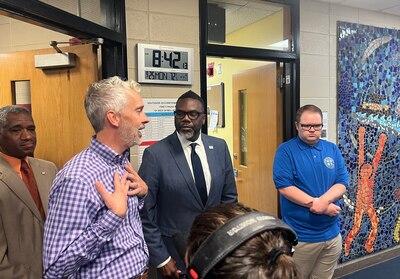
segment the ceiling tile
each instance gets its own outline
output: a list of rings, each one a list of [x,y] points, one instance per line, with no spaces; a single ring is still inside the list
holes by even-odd
[[[314,1],[327,3],[356,8],[372,11],[377,11],[394,15],[400,16],[400,0],[314,0]]]
[[[385,1],[379,0],[346,0],[341,3],[343,5],[360,8],[375,11],[380,11],[384,9],[392,8],[392,7],[400,5],[400,0],[383,0]]]

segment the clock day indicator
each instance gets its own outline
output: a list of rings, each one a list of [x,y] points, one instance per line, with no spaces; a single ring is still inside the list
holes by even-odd
[[[177,84],[186,84],[188,85],[192,84],[193,74],[193,48],[187,48],[167,46],[143,44],[138,44],[138,81],[141,83]]]

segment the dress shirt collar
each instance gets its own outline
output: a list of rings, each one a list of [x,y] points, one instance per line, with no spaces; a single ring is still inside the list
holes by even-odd
[[[317,143],[315,145],[311,146],[304,142],[297,136],[296,138],[298,145],[301,150],[305,150],[310,148],[314,148],[320,151],[322,150],[322,148],[321,139],[319,139]]]
[[[0,156],[9,163],[9,164],[12,168],[13,169],[19,174],[20,174],[21,163],[21,159],[14,157],[8,155],[1,152],[0,151]],[[26,158],[22,158],[28,163],[29,166],[29,162],[28,157],[24,157]]]
[[[96,136],[92,136],[90,148],[91,149],[106,161],[107,164],[123,164],[128,159],[129,155],[129,149],[125,150],[122,154],[119,154],[112,149],[108,146],[102,143],[96,139]]]

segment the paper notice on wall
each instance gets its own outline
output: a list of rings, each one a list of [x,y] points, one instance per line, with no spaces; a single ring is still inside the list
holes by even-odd
[[[145,129],[141,131],[142,133],[142,142],[138,149],[138,168],[141,163],[144,150],[149,146],[166,137],[171,134],[175,131],[174,118],[174,112],[176,103],[176,99],[156,98],[149,99],[143,99],[144,107],[144,111],[150,122],[145,125]]]
[[[216,130],[218,122],[218,111],[214,110],[210,110],[209,119],[209,124],[208,129],[212,131]]]
[[[321,139],[328,140],[328,112],[323,112],[323,127],[321,133]]]

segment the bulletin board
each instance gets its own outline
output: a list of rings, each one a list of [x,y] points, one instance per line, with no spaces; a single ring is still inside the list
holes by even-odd
[[[175,131],[174,117],[174,113],[176,102],[176,98],[143,98],[144,110],[150,122],[146,124],[144,130],[141,130],[142,134],[142,141],[138,149],[137,166],[138,170],[141,164],[144,151],[147,147],[152,145],[171,134]]]
[[[221,128],[225,127],[225,114],[224,93],[224,84],[222,81],[221,83],[210,85],[207,88],[207,112],[209,116],[211,111],[217,111],[218,113],[218,120],[217,127]]]

